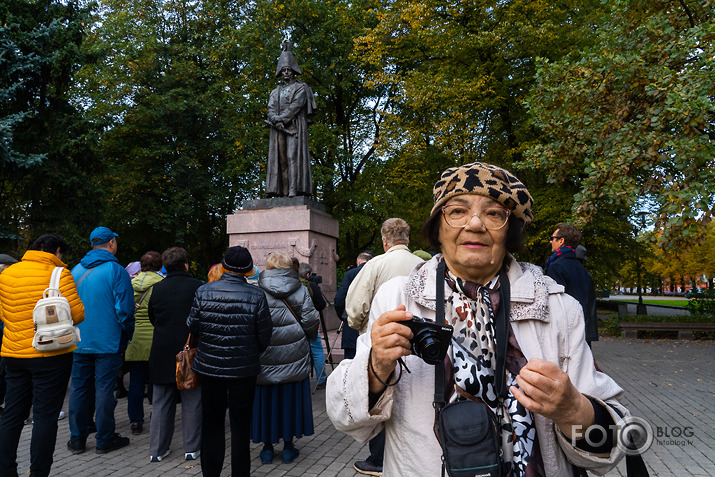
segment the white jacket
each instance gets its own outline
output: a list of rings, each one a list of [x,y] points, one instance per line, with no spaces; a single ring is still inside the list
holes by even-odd
[[[434,477],[441,475],[441,448],[433,432],[434,412],[432,405],[434,393],[434,368],[412,354],[404,359],[411,373],[404,372],[398,385],[387,388],[373,409],[368,409],[368,358],[370,347],[370,329],[358,339],[356,357],[352,360],[343,360],[328,378],[326,396],[327,412],[335,427],[362,442],[368,441],[384,427],[386,431],[386,441],[383,477],[417,476]],[[532,264],[516,262],[511,256],[507,256],[511,298],[510,318],[514,334],[526,359],[539,358],[555,363],[568,374],[575,387],[584,394],[615,407],[625,416],[630,413],[616,401],[622,394],[622,389],[608,376],[595,370],[593,358],[584,338],[584,322],[581,308],[577,301],[564,293],[564,288],[542,273],[540,269]],[[435,281],[438,256],[416,268],[409,277],[397,277],[384,284],[375,296],[370,313],[370,326],[383,313],[403,304],[415,315],[434,320],[435,313]],[[546,475],[558,477],[573,475],[570,462],[598,474],[603,474],[615,466],[624,455],[615,445],[610,454],[592,454],[573,447],[549,419],[535,413],[535,424]],[[606,406],[616,423],[621,418]],[[446,309],[448,317],[452,310]]]
[[[385,254],[376,257],[366,263],[351,284],[347,293],[345,307],[348,317],[348,323],[350,327],[359,330],[361,335],[367,330],[370,307],[379,287],[396,276],[408,276],[415,266],[425,261],[412,253],[406,245],[399,244],[388,249]]]

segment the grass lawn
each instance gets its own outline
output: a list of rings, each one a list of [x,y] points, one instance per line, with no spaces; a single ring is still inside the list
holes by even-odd
[[[689,301],[688,299],[667,299],[647,298],[643,298],[643,302],[647,304],[660,305],[665,305],[674,306],[685,307]],[[633,302],[637,302],[638,300],[636,297],[635,299],[621,300],[624,301]],[[614,300],[619,300],[619,298],[614,298]]]

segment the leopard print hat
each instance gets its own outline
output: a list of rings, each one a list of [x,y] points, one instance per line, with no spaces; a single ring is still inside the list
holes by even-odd
[[[534,217],[532,209],[533,199],[526,187],[516,176],[501,168],[487,163],[476,162],[448,169],[444,171],[439,181],[434,185],[433,192],[435,203],[431,213],[433,213],[451,198],[458,195],[467,194],[474,194],[492,198],[508,209],[518,218],[523,220],[525,225],[530,223]]]

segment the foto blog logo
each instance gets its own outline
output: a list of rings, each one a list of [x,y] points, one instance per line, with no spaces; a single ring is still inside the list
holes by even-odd
[[[627,455],[638,455],[643,453],[649,449],[653,443],[654,437],[653,429],[649,422],[642,418],[633,416],[626,416],[617,425],[616,443],[617,447]]]
[[[627,416],[614,425],[611,425],[606,429],[599,425],[592,425],[586,428],[585,432],[581,432],[581,426],[575,426],[572,435],[572,445],[576,445],[577,440],[585,439],[586,443],[590,446],[597,448],[605,444],[610,434],[617,447],[627,455],[635,455],[642,454],[650,448],[654,439],[654,434],[653,429],[649,422],[642,418],[633,416]]]

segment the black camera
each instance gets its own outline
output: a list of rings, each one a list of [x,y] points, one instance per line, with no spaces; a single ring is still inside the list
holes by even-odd
[[[400,322],[412,330],[414,336],[410,341],[412,348],[412,352],[423,359],[427,364],[439,364],[443,361],[451,342],[453,327],[445,324],[438,324],[413,315],[412,320]]]
[[[322,284],[323,280],[321,275],[320,277],[320,275],[311,273],[311,274],[308,279],[309,281],[314,283],[318,285]]]

